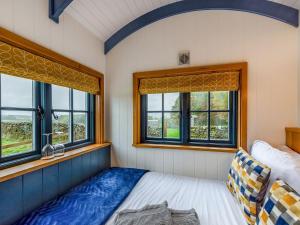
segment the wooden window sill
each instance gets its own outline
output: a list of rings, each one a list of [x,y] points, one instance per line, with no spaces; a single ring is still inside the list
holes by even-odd
[[[111,143],[105,143],[103,144],[94,144],[66,152],[63,156],[52,158],[54,159],[46,160],[41,160],[41,159],[19,165],[12,167],[6,169],[0,170],[0,182],[3,182],[16,177],[35,171],[55,164],[71,159],[90,152],[97,150],[97,149],[106,147],[111,145]]]
[[[134,147],[139,148],[155,148],[168,149],[187,150],[205,151],[214,152],[221,152],[230,153],[234,153],[239,149],[237,148],[228,148],[210,147],[200,146],[182,145],[175,145],[159,144],[155,144],[141,143],[139,144],[133,144]]]

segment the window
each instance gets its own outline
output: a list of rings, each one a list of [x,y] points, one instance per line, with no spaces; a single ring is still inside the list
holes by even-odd
[[[15,159],[36,154],[40,148],[40,121],[38,120],[36,115],[37,107],[40,104],[38,91],[39,89],[39,83],[29,80],[6,75],[1,73],[0,75],[1,113],[1,150],[0,152],[1,158],[0,162],[6,162]]]
[[[0,112],[1,130],[0,166],[8,164],[18,161],[27,160],[40,157],[40,152],[43,145],[45,145],[45,140],[41,137],[45,133],[53,133],[52,144],[62,143],[69,147],[79,146],[94,143],[94,130],[93,126],[94,120],[94,96],[84,92],[63,87],[36,82],[28,79],[20,78],[3,74],[0,74]]]
[[[92,124],[90,122],[92,118],[91,107],[93,100],[90,95],[84,92],[63,87],[52,85],[52,132],[53,134],[52,139],[52,143],[56,144],[60,143],[69,146],[86,142],[91,142]]]
[[[137,72],[133,74],[133,146],[139,148],[149,148],[208,151],[234,152],[241,147],[247,150],[247,62],[218,65],[181,68],[153,71]]]
[[[216,91],[214,92],[202,92],[180,93],[150,94],[141,96],[142,115],[141,122],[142,138],[143,142],[150,143],[186,144],[197,145],[227,147],[236,147],[237,143],[236,127],[237,121],[237,93],[233,91]]]
[[[151,94],[146,97],[145,124],[146,122],[146,135],[147,139],[160,140],[180,140],[180,118],[181,110],[180,101],[180,97],[179,93],[171,93],[169,94]]]

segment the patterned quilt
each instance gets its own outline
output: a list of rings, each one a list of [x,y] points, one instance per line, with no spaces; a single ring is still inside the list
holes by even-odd
[[[122,203],[132,190],[140,179],[147,171],[145,170],[122,168],[112,168],[102,172],[98,175],[92,178],[80,185],[72,189],[67,193],[45,204],[20,220],[15,224],[22,225],[104,225],[106,222],[118,207]]]

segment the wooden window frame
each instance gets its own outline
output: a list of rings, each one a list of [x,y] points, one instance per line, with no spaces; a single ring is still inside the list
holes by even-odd
[[[236,152],[237,149],[242,148],[247,150],[247,84],[248,66],[247,62],[238,62],[240,63],[235,63],[216,65],[204,66],[190,67],[174,69],[141,72],[137,72],[133,74],[133,146],[139,148],[155,148],[168,149],[191,150],[207,151],[222,152]],[[141,118],[141,95],[139,91],[139,84],[141,79],[148,78],[153,78],[168,77],[189,75],[197,73],[227,72],[229,71],[238,71],[240,75],[240,87],[238,91],[238,106],[237,143],[237,147],[233,148],[209,147],[204,146],[184,145],[155,144],[151,143],[142,143]]]
[[[95,138],[95,144],[99,145],[105,143],[104,138],[104,76],[102,73],[88,67],[77,62],[62,55],[42,46],[22,37],[22,36],[16,34],[7,30],[7,29],[0,27],[0,41],[1,41],[24,50],[31,53],[47,59],[78,71],[98,78],[100,87],[100,94],[95,96],[95,122],[94,126]],[[25,160],[17,164],[23,163],[27,161],[32,161],[32,159]]]

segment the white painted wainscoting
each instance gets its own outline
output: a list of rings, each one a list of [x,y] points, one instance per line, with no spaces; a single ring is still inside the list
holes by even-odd
[[[230,164],[233,158],[233,154],[227,153],[218,153],[199,151],[166,150],[158,149],[136,149],[136,167],[150,170],[160,172],[172,174],[202,178],[212,179],[225,180],[228,174]],[[129,166],[135,166],[134,165],[126,165]]]
[[[284,127],[297,125],[297,109],[299,102],[297,96],[298,70],[299,56],[298,48],[299,34],[298,29],[268,18],[248,13],[223,11],[207,11],[190,13],[174,16],[154,23],[136,32],[121,42],[107,55],[106,74],[106,137],[113,142],[113,165],[142,168],[169,173],[223,180],[226,178],[233,154],[208,152],[202,152],[179,150],[147,149],[137,149],[132,146],[132,73],[142,71],[180,67],[177,64],[177,55],[179,51],[190,50],[191,58],[191,66],[208,65],[245,61],[249,63],[248,77],[248,149],[255,139],[262,139],[276,145],[284,144],[285,136]]]

